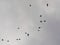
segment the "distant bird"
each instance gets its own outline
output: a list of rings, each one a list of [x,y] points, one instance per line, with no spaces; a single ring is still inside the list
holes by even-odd
[[[39,29],[38,31],[40,31]]]
[[[21,40],[20,37],[19,40]]]
[[[24,33],[27,34],[27,32]]]
[[[40,29],[42,27],[37,27]]]
[[[6,41],[9,42],[9,40]]]
[[[39,16],[42,17],[42,15]]]
[[[21,29],[19,27],[16,29]]]
[[[42,19],[40,22],[42,23]]]
[[[29,36],[29,34],[26,35]]]
[[[1,40],[4,41],[4,39]]]
[[[29,6],[31,7],[33,5],[30,4]]]
[[[48,3],[46,4],[47,6],[48,8]]]
[[[17,38],[16,40],[18,40]]]
[[[43,21],[46,22],[46,20]]]

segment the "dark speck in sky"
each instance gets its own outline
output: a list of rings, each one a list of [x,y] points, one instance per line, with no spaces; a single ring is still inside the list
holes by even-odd
[[[37,27],[40,29],[42,27]]]
[[[20,37],[19,40],[21,40]]]
[[[17,38],[16,40],[18,40]]]
[[[39,16],[42,17],[42,15]]]
[[[46,20],[43,21],[46,22]]]
[[[19,27],[16,29],[21,29]]]
[[[30,4],[29,6],[31,7],[33,5]]]
[[[1,40],[4,41],[4,39]]]
[[[26,35],[29,36],[29,34]]]
[[[47,2],[47,6],[48,8],[48,4]]]
[[[42,20],[39,22],[42,23]]]
[[[9,40],[6,41],[9,42]]]

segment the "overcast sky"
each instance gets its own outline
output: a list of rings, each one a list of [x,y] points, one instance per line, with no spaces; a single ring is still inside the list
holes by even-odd
[[[0,45],[60,45],[60,0],[0,0]],[[38,29],[38,27],[42,27],[39,29]],[[20,38],[22,40],[17,40]],[[39,16],[42,15],[42,17]],[[46,22],[43,21],[46,20]],[[30,36],[27,35],[28,33],[29,35]],[[9,42],[6,41],[9,40]],[[27,32],[26,34],[24,33]],[[4,39],[3,41],[1,40]],[[47,5],[48,3],[48,7]],[[37,30],[41,30],[39,31]],[[41,21],[43,22],[40,22]]]

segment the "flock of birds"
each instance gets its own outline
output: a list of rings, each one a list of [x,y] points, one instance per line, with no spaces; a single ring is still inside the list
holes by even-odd
[[[46,22],[46,20],[42,20],[44,21],[40,20],[40,23],[45,22]],[[25,33],[28,37],[30,34],[26,32]],[[38,27],[38,31],[40,31],[41,27]],[[30,7],[33,5],[29,4],[29,8]],[[15,39],[18,40],[22,40],[19,38]],[[3,37],[1,40],[2,41],[4,41]],[[40,15],[40,18],[42,18],[42,15]],[[21,27],[16,28],[19,30],[20,28]],[[48,3],[46,5],[48,8]],[[8,39],[7,42],[10,42]]]

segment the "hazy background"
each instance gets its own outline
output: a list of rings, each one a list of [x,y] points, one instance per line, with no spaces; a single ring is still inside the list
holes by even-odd
[[[60,4],[59,6],[60,3],[60,0],[0,0],[0,45],[60,45],[60,10],[59,12],[60,8]],[[44,23],[40,23],[40,20],[46,20],[46,23],[42,22]],[[42,27],[39,32],[37,31],[39,26],[41,26]],[[29,37],[24,33],[27,32],[30,34]],[[19,41],[16,40],[17,38],[21,38],[21,40]],[[1,41],[1,40],[3,37],[4,41]],[[38,16],[42,15],[42,17],[41,18]],[[48,8],[46,5],[48,2]],[[7,40],[11,41],[8,43]],[[21,29],[16,29],[19,27]],[[31,3],[31,7],[29,6]]]

